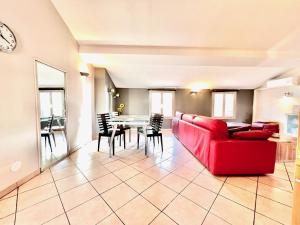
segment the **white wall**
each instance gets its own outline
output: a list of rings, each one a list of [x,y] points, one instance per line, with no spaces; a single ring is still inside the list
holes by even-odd
[[[287,114],[293,113],[297,113],[297,105],[300,106],[300,86],[295,86],[275,88],[265,88],[265,84],[260,88],[255,90],[254,95],[253,117],[253,121],[259,121],[257,120],[268,121],[278,121],[280,124],[280,130],[281,135],[285,136],[287,128],[286,126]],[[293,70],[277,78],[291,76],[300,76],[300,70]],[[287,92],[291,92],[293,96],[288,98],[283,95]]]
[[[90,114],[92,110],[86,109],[92,107],[90,95],[92,92],[92,77],[85,78],[80,76],[79,71],[79,64],[80,64],[77,44],[52,4],[49,0],[28,0],[24,1],[12,0],[7,1],[1,1],[0,14],[0,21],[8,25],[15,33],[17,39],[18,45],[15,51],[10,54],[0,53],[0,99],[1,101],[0,112],[0,192],[4,189],[30,174],[39,169],[39,163],[37,147],[37,140],[36,93],[34,67],[34,59],[37,58],[45,63],[52,65],[66,72],[67,80],[66,82],[67,94],[68,125],[67,129],[70,147],[74,148],[83,144],[91,140],[92,127]],[[10,172],[10,166],[17,161],[22,161],[22,168],[16,172]]]

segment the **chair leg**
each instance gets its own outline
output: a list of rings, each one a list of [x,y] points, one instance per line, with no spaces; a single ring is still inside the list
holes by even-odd
[[[155,137],[153,135],[152,140],[153,138],[153,144],[155,148]]]
[[[52,133],[52,137],[54,141],[55,146],[56,148],[56,142],[54,133]]]
[[[123,141],[124,149],[126,149],[126,133],[124,131],[123,137]],[[121,137],[120,138],[121,140]]]
[[[47,137],[45,136],[44,135],[45,147],[45,151],[46,149],[47,141]]]
[[[162,134],[160,137],[161,141],[160,140],[161,143],[161,147],[163,153],[163,143]]]
[[[52,153],[52,147],[50,138],[50,134],[48,137],[47,135],[49,145],[51,150]]]
[[[113,139],[113,155],[115,155],[115,139]],[[121,139],[121,138],[120,137],[120,139]]]
[[[139,149],[139,140],[140,136],[138,132],[137,134],[137,149]]]
[[[129,130],[129,142],[131,142],[131,127]]]
[[[119,146],[121,146],[121,138],[122,140],[121,136],[121,134],[119,139],[119,137],[118,135],[119,141]]]
[[[159,136],[157,136],[158,144],[159,146],[160,141],[159,140]]]
[[[101,135],[99,133],[98,135],[98,145],[97,150],[99,153],[100,143],[101,139]]]

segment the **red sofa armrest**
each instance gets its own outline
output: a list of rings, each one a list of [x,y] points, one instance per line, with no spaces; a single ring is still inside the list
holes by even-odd
[[[271,141],[263,140],[213,140],[210,145],[209,162],[209,169],[212,173],[217,175],[224,174],[262,174],[273,173],[274,171],[276,155],[276,143]]]

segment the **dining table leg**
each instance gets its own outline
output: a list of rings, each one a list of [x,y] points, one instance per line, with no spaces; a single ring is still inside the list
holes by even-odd
[[[145,140],[145,155],[148,156],[148,146],[147,131],[147,125],[144,125],[143,128]]]
[[[115,125],[117,124],[113,125],[112,135],[111,136],[109,146],[110,144],[109,149],[109,157],[111,158],[112,157],[113,147],[113,143],[116,131],[117,131],[117,125]]]

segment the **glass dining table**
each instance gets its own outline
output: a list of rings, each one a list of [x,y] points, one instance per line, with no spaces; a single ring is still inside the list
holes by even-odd
[[[109,145],[110,145],[109,152],[109,156],[112,157],[113,142],[117,129],[118,131],[118,126],[123,125],[123,126],[138,127],[142,127],[144,134],[146,134],[147,130],[147,128],[149,125],[150,119],[148,115],[119,115],[121,116],[116,116],[112,117],[109,121],[109,124],[112,125],[112,133]],[[145,135],[145,155],[147,156],[148,146],[147,135]]]

